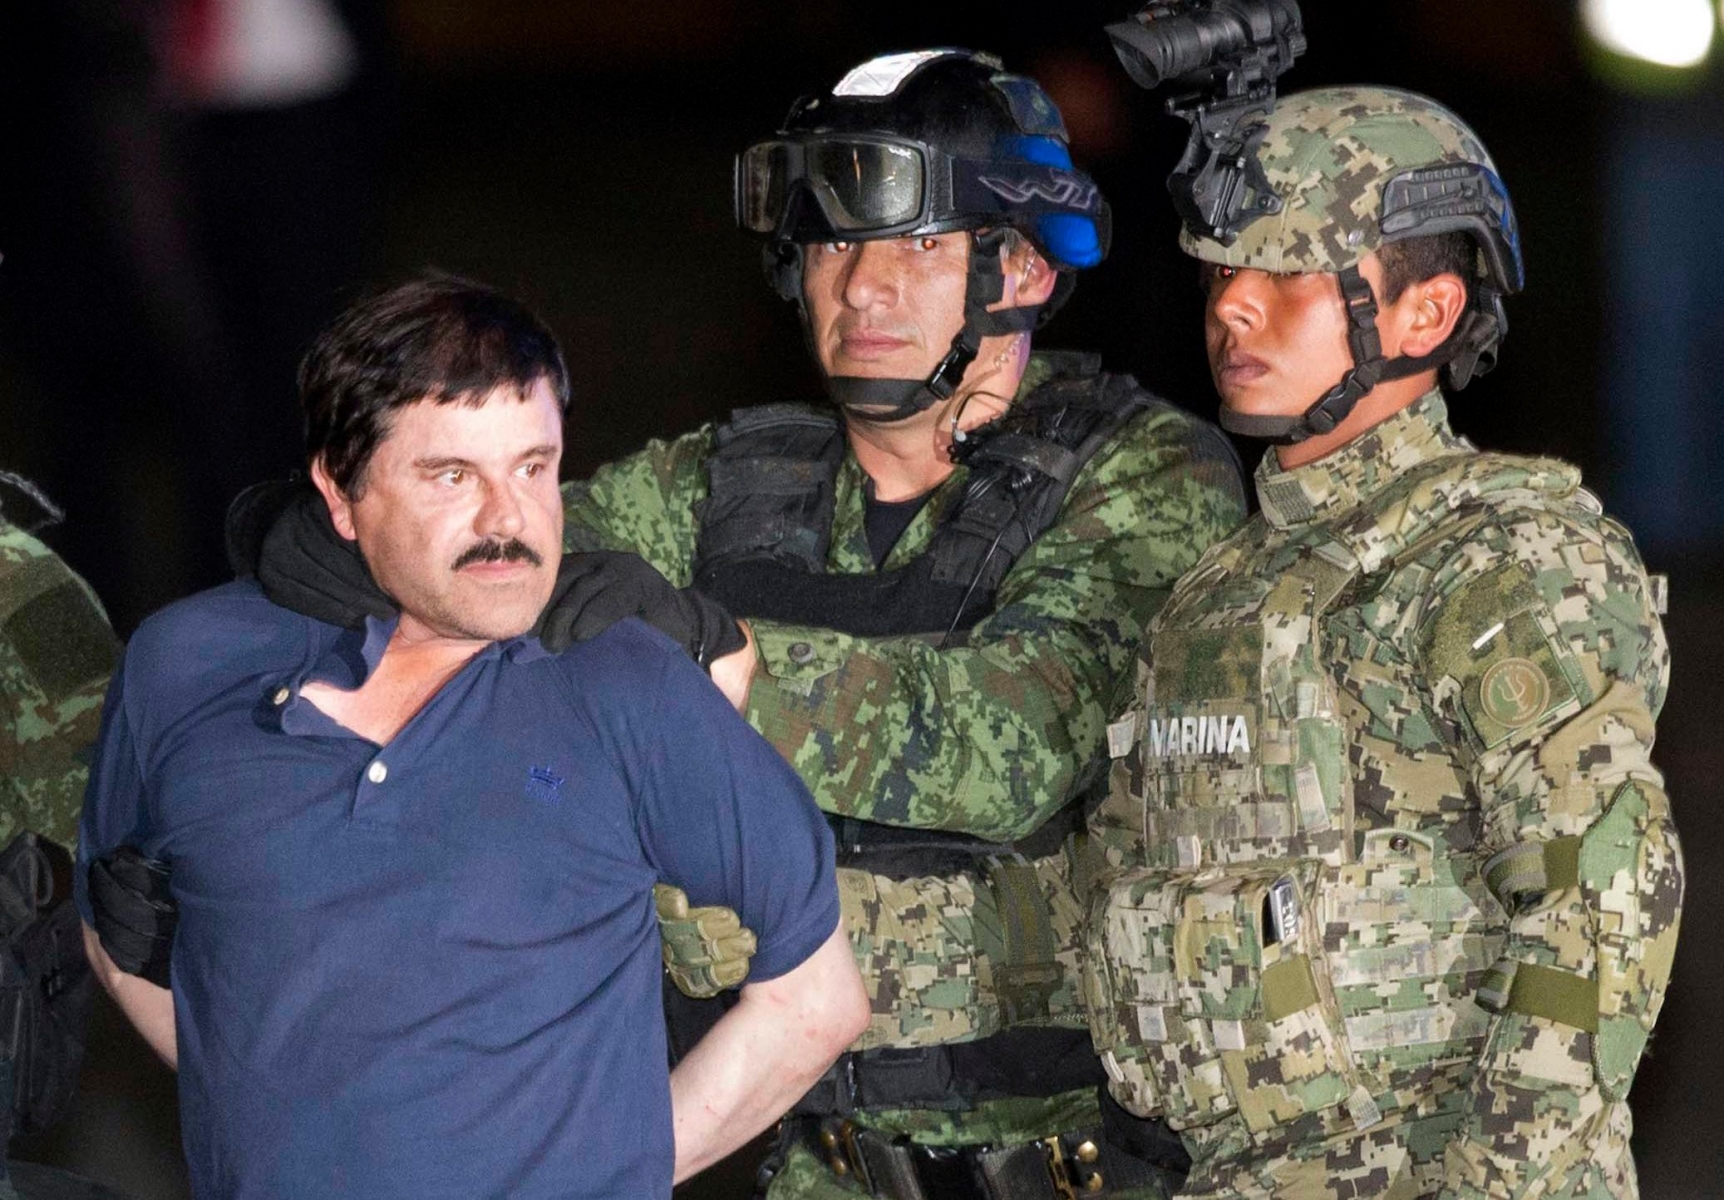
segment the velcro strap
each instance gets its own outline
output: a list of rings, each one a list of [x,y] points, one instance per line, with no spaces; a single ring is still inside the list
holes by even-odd
[[[1267,1020],[1274,1021],[1317,1004],[1319,997],[1309,957],[1302,954],[1293,954],[1263,969],[1261,980],[1264,1015]]]
[[[817,486],[830,473],[822,462],[797,459],[764,456],[741,459],[711,459],[708,465],[712,491],[723,495],[747,496],[752,494],[799,495]]]
[[[718,427],[717,438],[721,445],[737,435],[775,426],[796,430],[804,430],[829,434],[836,431],[836,421],[832,416],[792,404],[767,404],[732,410],[728,424]]]
[[[1063,978],[1063,971],[1055,958],[1055,940],[1048,907],[1034,867],[1028,864],[999,861],[992,866],[990,876],[1003,934],[1005,962],[995,967],[995,984],[1007,1024],[1048,1017],[1050,997]]]
[[[1084,463],[1075,452],[1048,440],[1019,433],[1002,433],[987,441],[974,455],[973,461],[995,460],[1032,470],[1051,477],[1064,484],[1069,484]]]
[[[1563,837],[1541,842],[1518,843],[1492,856],[1484,865],[1483,872],[1486,884],[1504,907],[1513,911],[1526,897],[1577,886],[1579,879],[1579,861],[1581,838]]]
[[[1570,972],[1502,958],[1486,972],[1474,997],[1480,1006],[1494,1013],[1512,1012],[1539,1017],[1595,1034],[1598,1027],[1598,991],[1596,981]]]

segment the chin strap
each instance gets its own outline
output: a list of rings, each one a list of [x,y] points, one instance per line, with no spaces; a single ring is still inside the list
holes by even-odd
[[[1006,235],[1004,229],[971,233],[963,323],[947,352],[925,380],[908,379],[829,376],[825,380],[829,397],[849,416],[877,424],[889,424],[905,420],[950,397],[958,390],[967,369],[976,357],[983,338],[1032,330],[1036,327],[1041,306],[1020,306],[991,312],[987,307],[1003,298],[1005,281],[999,254]]]
[[[1376,320],[1379,310],[1371,287],[1354,264],[1336,273],[1348,318],[1348,343],[1354,364],[1339,382],[1298,417],[1241,414],[1222,406],[1218,421],[1225,430],[1244,436],[1288,445],[1331,432],[1349,416],[1358,402],[1379,383],[1411,376],[1449,363],[1467,344],[1476,313],[1466,313],[1456,331],[1432,353],[1415,357],[1402,356],[1391,360],[1383,358]]]

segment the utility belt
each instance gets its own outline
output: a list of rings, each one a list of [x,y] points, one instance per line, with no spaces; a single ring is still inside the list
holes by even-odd
[[[1190,1164],[1176,1138],[1167,1149],[1167,1161],[1158,1163],[1136,1156],[1108,1139],[1106,1127],[1066,1132],[1026,1142],[1002,1145],[929,1146],[860,1126],[846,1119],[787,1117],[786,1137],[807,1147],[837,1178],[853,1181],[868,1193],[891,1200],[1076,1200],[1080,1196],[1104,1196],[1161,1182],[1169,1195],[1177,1191]]]

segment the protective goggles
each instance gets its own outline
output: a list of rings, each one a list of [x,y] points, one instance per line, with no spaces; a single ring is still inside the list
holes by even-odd
[[[738,157],[736,165],[736,212],[739,225],[748,231],[804,243],[838,237],[875,238],[978,226],[993,221],[1055,214],[1084,215],[1101,221],[1105,207],[1098,189],[1088,177],[1072,169],[1030,162],[958,159],[915,141],[864,135],[823,135],[758,142]]]

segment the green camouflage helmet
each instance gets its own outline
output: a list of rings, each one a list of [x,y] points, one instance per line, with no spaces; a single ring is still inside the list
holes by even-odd
[[[1426,97],[1390,88],[1350,87],[1306,91],[1281,98],[1262,128],[1246,143],[1282,203],[1278,212],[1266,211],[1248,222],[1236,237],[1227,242],[1181,230],[1181,249],[1205,262],[1283,273],[1340,273],[1388,241],[1459,230],[1470,234],[1479,247],[1481,275],[1498,294],[1516,293],[1524,282],[1518,233],[1510,201],[1486,149],[1475,135],[1449,111]]]
[[[1182,249],[1207,263],[1279,273],[1335,274],[1349,320],[1348,338],[1354,366],[1300,416],[1245,414],[1223,406],[1220,424],[1234,433],[1294,442],[1334,430],[1378,383],[1441,367],[1455,390],[1492,368],[1507,325],[1501,298],[1522,288],[1523,271],[1517,226],[1507,193],[1483,144],[1453,114],[1427,98],[1395,89],[1356,87],[1313,90],[1286,96],[1246,136],[1234,186],[1247,185],[1239,200],[1243,217],[1224,229],[1194,231],[1188,223],[1181,231]],[[1377,299],[1358,269],[1361,260],[1388,242],[1451,232],[1467,233],[1477,249],[1479,277],[1469,282],[1469,305],[1444,345],[1424,356],[1383,358],[1376,326]]]

